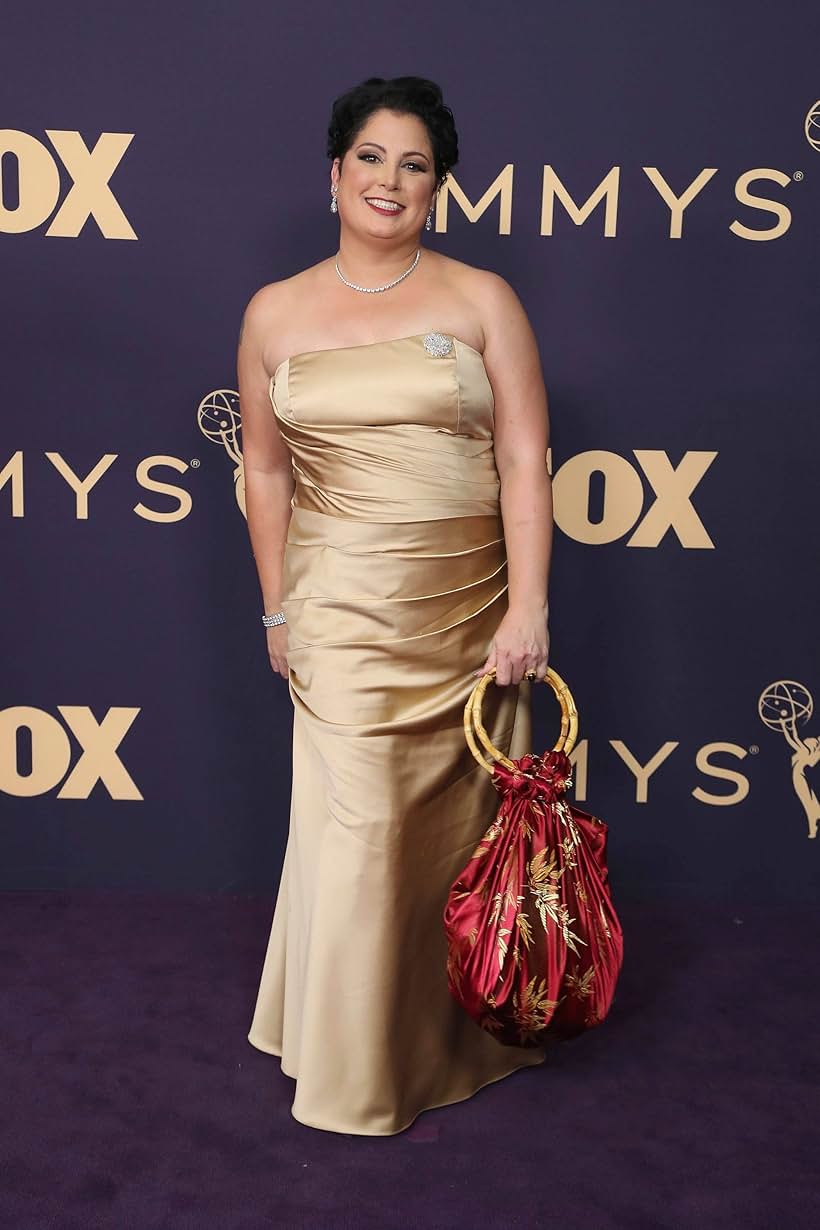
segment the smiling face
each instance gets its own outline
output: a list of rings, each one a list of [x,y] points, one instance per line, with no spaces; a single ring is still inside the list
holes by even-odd
[[[337,202],[340,218],[346,225],[370,235],[386,238],[410,238],[417,235],[424,225],[435,196],[435,169],[431,141],[425,124],[416,116],[380,109],[369,117],[344,156],[340,174],[339,158],[334,160],[331,170],[331,183],[338,188]]]

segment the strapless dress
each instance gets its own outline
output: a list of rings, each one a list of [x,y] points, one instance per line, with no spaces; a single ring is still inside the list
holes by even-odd
[[[507,607],[507,565],[493,442],[493,393],[480,353],[454,336],[433,332],[381,342],[299,353],[280,364],[270,382],[271,407],[292,456],[295,485],[284,560],[282,602],[288,625],[289,692],[293,703],[292,786],[287,844],[249,1040],[257,1049],[280,1057],[282,1071],[296,1081],[291,1114],[308,1126],[343,1133],[387,1135],[402,1131],[425,1109],[460,1101],[518,1068],[544,1062],[545,1050],[503,1046],[471,1020],[448,992],[443,912],[448,890],[498,810],[499,796],[464,742],[463,707]],[[481,711],[492,742],[512,758],[531,750],[530,683],[488,689]]]

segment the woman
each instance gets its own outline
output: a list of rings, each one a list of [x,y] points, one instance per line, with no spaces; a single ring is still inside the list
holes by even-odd
[[[416,77],[369,79],[334,102],[329,132],[331,210],[340,222],[337,253],[254,294],[243,317],[238,362],[248,525],[261,586],[271,666],[288,682],[294,709],[291,828],[249,1042],[280,1059],[283,1072],[297,1080],[292,1115],[313,1128],[384,1136],[404,1130],[422,1110],[458,1101],[521,1066],[543,1062],[544,1050],[504,1047],[473,1023],[448,993],[442,913],[449,888],[496,812],[498,795],[463,741],[462,711],[475,677],[495,667],[497,684],[487,693],[482,714],[495,747],[516,758],[530,748],[530,678],[547,672],[547,587],[553,517],[546,461],[548,413],[536,342],[521,304],[504,279],[419,246],[439,191],[458,155],[453,119],[436,84]]]

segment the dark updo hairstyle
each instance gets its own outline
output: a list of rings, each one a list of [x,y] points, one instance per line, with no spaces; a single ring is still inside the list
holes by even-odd
[[[424,123],[428,131],[433,152],[437,188],[441,186],[448,172],[458,162],[458,140],[452,112],[444,103],[441,88],[431,80],[415,76],[403,76],[390,79],[371,77],[341,95],[333,104],[328,133],[327,155],[332,159],[344,157],[372,113],[383,108],[399,113],[416,115]]]

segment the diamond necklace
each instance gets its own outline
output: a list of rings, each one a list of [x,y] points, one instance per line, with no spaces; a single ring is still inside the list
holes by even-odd
[[[387,290],[396,285],[409,275],[415,268],[418,263],[420,256],[420,249],[419,247],[413,262],[409,268],[397,278],[385,285],[371,288],[361,286],[346,279],[339,269],[338,256],[335,262],[335,266],[337,274],[344,284],[353,289],[365,293],[379,293]]]

